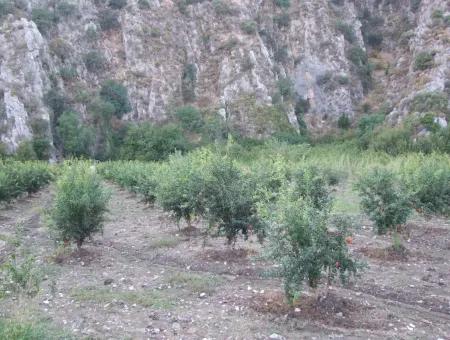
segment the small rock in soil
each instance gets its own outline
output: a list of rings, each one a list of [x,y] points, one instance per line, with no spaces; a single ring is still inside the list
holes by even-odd
[[[114,280],[112,278],[108,278],[104,280],[104,285],[108,285],[112,284]]]
[[[274,333],[270,335],[269,338],[269,339],[278,340],[285,340],[285,337],[281,336],[281,335]]]

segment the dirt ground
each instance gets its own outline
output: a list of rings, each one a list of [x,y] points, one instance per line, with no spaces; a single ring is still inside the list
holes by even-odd
[[[368,224],[362,226],[355,236],[351,248],[355,255],[368,264],[360,279],[347,287],[333,286],[327,299],[317,303],[313,292],[305,291],[296,306],[290,307],[283,302],[281,281],[266,274],[272,265],[260,258],[261,247],[256,240],[239,241],[234,250],[224,244],[224,239],[205,238],[196,230],[180,230],[161,210],[146,205],[133,195],[111,185],[113,194],[103,235],[97,235],[83,246],[83,252],[57,248],[46,226],[46,210],[51,204],[51,189],[47,189],[29,198],[22,199],[10,206],[0,210],[0,263],[13,252],[34,254],[44,276],[39,295],[33,298],[20,297],[0,299],[0,317],[42,318],[80,338],[109,339],[326,339],[330,338],[361,339],[450,339],[450,221],[416,219],[408,224],[403,234],[406,253],[399,255],[390,251],[390,236],[375,236]]]

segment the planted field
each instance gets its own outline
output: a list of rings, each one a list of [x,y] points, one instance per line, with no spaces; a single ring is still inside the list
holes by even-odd
[[[0,334],[2,338],[14,338],[11,334],[23,334],[23,338],[32,338],[197,339],[317,339],[334,337],[370,339],[446,339],[450,334],[450,224],[445,209],[448,158],[439,155],[427,156],[408,155],[399,160],[375,154],[370,160],[342,154],[340,158],[328,158],[318,149],[295,154],[293,150],[276,150],[273,160],[270,148],[263,157],[249,158],[212,154],[204,150],[185,157],[177,156],[162,164],[129,163],[103,163],[95,167],[81,163],[74,173],[63,169],[56,183],[31,196],[24,196],[0,210],[0,250],[3,286],[0,302]],[[84,198],[102,202],[91,185],[99,179],[96,171],[107,179],[100,184],[107,203],[101,232],[88,234],[78,249],[79,233],[66,234],[54,226],[56,203],[63,197],[70,201],[64,181],[71,175],[82,179],[91,194]],[[392,196],[375,195],[382,203],[403,204],[403,195],[407,195],[408,216],[402,224],[391,224],[393,214],[382,214],[382,218],[371,219],[370,196],[358,189],[364,178],[371,183],[364,188],[376,188],[380,181],[392,181]],[[355,261],[357,275],[341,281],[341,275],[353,274],[350,261]],[[391,174],[386,177],[370,172],[380,166]],[[287,240],[281,237],[284,229],[293,237]],[[310,251],[315,251],[316,257],[301,257]],[[432,189],[434,201],[425,196]],[[72,231],[87,224],[82,220]],[[286,250],[299,249],[298,256]],[[152,190],[140,190],[141,183]],[[384,232],[378,234],[379,220]],[[407,181],[414,174],[414,184]],[[154,199],[147,200],[149,191]]]

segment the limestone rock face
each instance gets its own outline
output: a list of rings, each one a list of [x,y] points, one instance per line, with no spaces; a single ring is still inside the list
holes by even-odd
[[[0,119],[1,133],[1,140],[11,152],[15,151],[20,141],[30,139],[32,135],[31,122],[35,119],[42,119],[50,122],[49,109],[43,104],[43,96],[49,84],[48,76],[51,71],[51,60],[46,50],[47,44],[34,23],[24,18],[16,19],[10,16],[3,24],[0,34],[0,54],[1,58],[0,71],[0,95],[1,115]]]
[[[41,34],[32,18],[32,8],[55,9],[55,1],[34,0],[0,19],[0,64],[1,141],[13,152],[22,140],[32,138],[32,119],[51,120],[50,112],[43,99],[49,89],[56,86],[69,96],[73,107],[85,117],[89,115],[86,101],[80,100],[78,93],[93,93],[105,79],[115,79],[127,85],[133,110],[122,119],[132,121],[164,121],[170,119],[173,108],[188,103],[199,106],[212,114],[230,118],[248,135],[259,136],[258,105],[269,106],[281,102],[290,123],[297,128],[297,118],[301,114],[311,130],[321,131],[336,127],[337,118],[344,113],[353,119],[360,111],[361,104],[365,102],[375,108],[389,106],[389,120],[396,124],[410,113],[410,102],[418,93],[431,91],[448,92],[450,43],[449,27],[444,18],[450,14],[447,0],[397,0],[291,0],[288,8],[278,7],[273,0],[151,0],[145,1],[129,0],[124,8],[116,10],[119,26],[106,30],[101,28],[101,22],[109,10],[108,1],[90,0],[68,0],[74,7],[73,13],[59,17],[51,29]],[[434,54],[433,68],[415,70],[415,57],[424,50]],[[87,70],[85,59],[89,52],[99,53],[106,62],[101,70]],[[373,69],[371,81],[365,75],[358,56],[367,52]],[[289,100],[279,97],[280,82],[291,82],[294,91]],[[60,76],[63,68],[74,68],[77,77],[69,81]],[[307,103],[307,108],[300,112],[294,108],[299,100]],[[377,42],[373,31],[382,36],[383,42]],[[437,18],[436,10],[440,10],[443,18]]]

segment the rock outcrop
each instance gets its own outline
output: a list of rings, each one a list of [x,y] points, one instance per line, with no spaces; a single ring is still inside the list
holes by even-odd
[[[388,107],[389,121],[397,123],[411,112],[410,103],[417,94],[431,91],[448,94],[450,53],[449,5],[447,0],[297,0],[285,1],[263,0],[129,0],[123,9],[111,9],[106,0],[75,0],[63,2],[75,5],[64,11],[58,8],[59,1],[35,0],[11,10],[11,14],[3,16],[0,29],[0,60],[1,141],[13,152],[22,140],[30,139],[33,134],[33,120],[51,121],[51,112],[43,99],[49,88],[56,87],[64,91],[81,115],[87,116],[89,112],[79,93],[93,93],[105,79],[115,79],[124,83],[129,92],[133,110],[122,119],[133,121],[164,121],[169,119],[173,108],[186,103],[195,104],[212,115],[220,115],[232,120],[246,134],[256,136],[270,132],[260,127],[266,119],[258,119],[258,110],[248,106],[270,106],[278,102],[287,120],[296,128],[301,117],[312,130],[323,131],[334,127],[338,118],[344,114],[353,119],[364,102],[376,109]],[[43,8],[57,15],[48,27],[32,15],[32,8]],[[432,66],[420,69],[415,66],[416,57],[423,51],[432,54]],[[86,57],[90,52],[107,62],[93,69],[86,66]],[[61,70],[73,71],[73,76],[69,81]],[[51,139],[52,131],[50,127],[46,133]]]

